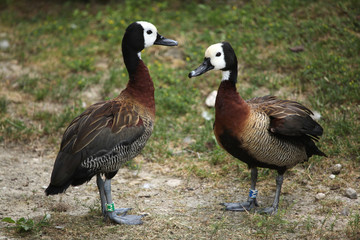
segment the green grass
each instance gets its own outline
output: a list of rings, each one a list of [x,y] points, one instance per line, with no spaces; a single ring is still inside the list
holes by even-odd
[[[351,219],[348,224],[347,229],[348,238],[349,237],[353,239],[356,239],[360,237],[360,216],[357,212],[356,214],[351,215]]]
[[[155,24],[160,34],[180,41],[178,49],[183,55],[178,66],[163,56],[170,48],[158,47],[144,50],[142,57],[149,69],[156,88],[155,94],[157,115],[154,133],[143,152],[144,156],[152,161],[168,165],[174,169],[174,173],[212,179],[233,174],[248,180],[248,174],[243,164],[236,162],[217,145],[212,132],[212,122],[202,118],[201,113],[205,110],[213,115],[215,111],[204,106],[205,96],[218,87],[221,78],[220,73],[212,72],[198,78],[188,79],[187,74],[201,63],[206,49],[211,44],[226,40],[232,44],[238,57],[239,71],[238,91],[245,98],[255,97],[261,91],[300,101],[308,107],[321,113],[320,123],[324,129],[324,135],[318,145],[329,155],[329,159],[315,158],[308,166],[315,174],[333,162],[340,162],[350,169],[358,169],[360,165],[360,80],[360,2],[355,0],[331,1],[304,1],[300,0],[282,1],[250,1],[228,2],[216,1],[205,4],[200,1],[153,1],[147,0],[100,3],[95,1],[88,4],[78,1],[48,3],[40,0],[29,7],[26,1],[7,1],[0,13],[0,24],[11,44],[4,57],[17,60],[19,65],[31,69],[31,73],[8,79],[2,83],[2,88],[18,92],[25,96],[20,102],[5,95],[0,97],[0,142],[25,142],[37,138],[49,139],[48,143],[58,148],[61,135],[72,119],[84,110],[84,102],[90,104],[102,99],[114,98],[126,85],[128,77],[122,60],[121,41],[124,31],[128,24],[136,20],[146,20]],[[287,223],[279,218],[271,219],[259,216],[249,219],[255,227],[255,238],[270,238],[275,226],[287,232],[294,228],[293,223]],[[47,109],[36,108],[32,110],[26,107],[29,102],[58,104],[64,107],[54,112]],[[355,215],[347,230],[347,236],[358,236],[359,215]],[[222,219],[213,223],[210,230],[214,236],[228,227]],[[83,95],[93,87],[101,89],[98,98],[88,99]],[[272,181],[273,175],[265,170],[260,172],[259,179]],[[298,53],[290,52],[289,47],[304,45],[304,51]],[[106,62],[107,69],[97,69],[99,62]],[[189,145],[182,142],[187,136],[194,140]],[[128,168],[141,168],[132,162]],[[302,231],[307,232],[307,226],[302,226]],[[312,219],[305,220],[310,226]]]
[[[5,114],[7,112],[7,108],[8,100],[7,101],[6,97],[2,96],[0,99],[0,113]]]

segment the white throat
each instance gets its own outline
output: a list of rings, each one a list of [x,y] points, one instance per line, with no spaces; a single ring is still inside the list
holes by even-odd
[[[222,71],[222,81],[229,80],[230,74],[230,70],[226,70],[228,71]]]
[[[137,54],[139,58],[140,60],[141,58],[141,52],[138,52]]]

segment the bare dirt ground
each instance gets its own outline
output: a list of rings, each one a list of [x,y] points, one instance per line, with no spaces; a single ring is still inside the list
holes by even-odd
[[[234,179],[223,179],[219,181],[202,180],[194,177],[182,178],[172,176],[170,169],[155,163],[148,163],[140,155],[136,161],[142,165],[140,170],[121,169],[112,182],[112,188],[116,207],[133,207],[132,214],[148,214],[144,218],[144,224],[140,226],[131,226],[130,229],[138,228],[138,234],[132,235],[128,233],[120,239],[133,239],[139,238],[139,233],[146,233],[148,228],[153,236],[143,235],[144,238],[155,239],[166,239],[170,236],[186,239],[210,239],[240,239],[244,237],[248,238],[250,232],[256,232],[256,226],[251,226],[254,222],[255,213],[224,212],[219,204],[224,201],[233,201],[245,198],[248,187],[248,181],[239,182]],[[71,230],[71,222],[85,222],[92,218],[99,222],[103,218],[99,215],[89,215],[92,209],[96,209],[99,214],[99,199],[95,179],[79,187],[71,187],[65,194],[48,197],[44,196],[44,188],[48,185],[53,163],[56,153],[53,149],[43,146],[41,142],[36,142],[28,146],[0,146],[0,165],[1,169],[0,184],[1,193],[0,210],[0,218],[9,217],[16,219],[21,217],[40,218],[49,212],[54,219],[55,225],[50,227],[58,229],[59,235],[44,236],[45,239],[70,239],[74,237]],[[343,189],[331,190],[322,183],[321,179],[313,179],[311,183],[301,167],[297,167],[287,175],[282,194],[281,209],[287,209],[283,216],[286,221],[294,222],[294,233],[283,235],[280,231],[278,236],[267,236],[271,239],[296,239],[303,236],[298,234],[296,229],[310,228],[306,239],[313,239],[320,235],[317,231],[322,228],[327,232],[330,227],[333,235],[345,238],[344,232],[349,220],[348,216],[350,212],[359,210],[360,203],[359,199],[353,200],[344,196]],[[271,204],[275,184],[265,190],[264,182],[259,182],[258,187],[260,191],[259,203],[263,206]],[[0,239],[12,239],[17,237],[5,230],[6,223],[1,223],[2,227],[0,235]],[[316,201],[314,197],[317,192],[323,192],[327,195],[323,201]],[[232,224],[233,232],[229,231],[229,227],[221,229],[221,223]],[[61,215],[70,222],[61,223],[55,215]],[[78,235],[77,238],[102,238],[97,236]],[[154,233],[155,226],[168,226],[159,230]],[[325,212],[325,206],[331,207],[332,212]],[[217,232],[211,232],[211,228],[215,228],[219,224]],[[304,182],[301,187],[294,182]],[[127,226],[118,226],[120,230]],[[118,227],[111,224],[105,226]],[[305,222],[311,226],[304,226]]]

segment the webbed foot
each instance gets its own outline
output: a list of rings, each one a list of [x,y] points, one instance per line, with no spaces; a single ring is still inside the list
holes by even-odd
[[[119,216],[119,215],[116,214],[115,211],[113,212],[107,212],[107,217],[112,221],[119,224],[134,225],[139,225],[143,223],[143,222],[141,219],[141,218],[146,215],[128,215],[124,214]]]
[[[251,200],[246,202],[238,203],[223,203],[219,204],[225,206],[225,210],[232,211],[249,211],[254,208],[258,206],[256,199],[255,200]]]
[[[122,215],[125,214],[133,208],[117,208],[113,211],[118,215]]]

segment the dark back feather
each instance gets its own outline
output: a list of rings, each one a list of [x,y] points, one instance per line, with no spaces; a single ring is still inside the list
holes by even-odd
[[[270,118],[270,131],[274,133],[289,136],[299,136],[308,135],[317,140],[319,136],[321,136],[323,132],[322,128],[317,122],[312,119],[311,115],[313,115],[312,111],[298,102],[287,100],[280,100],[273,96],[265,96],[248,100],[247,103],[254,109],[259,109],[267,114]]]

